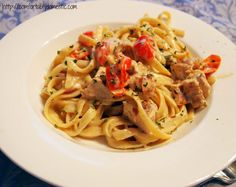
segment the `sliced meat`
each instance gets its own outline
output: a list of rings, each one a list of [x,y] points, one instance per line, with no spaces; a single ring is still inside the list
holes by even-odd
[[[82,97],[90,100],[94,99],[97,100],[102,100],[111,99],[112,97],[112,95],[108,88],[103,84],[102,80],[98,79],[93,79],[93,81],[92,82],[88,84],[87,88],[84,89],[82,93]]]
[[[209,96],[211,89],[211,87],[206,78],[205,74],[202,72],[198,70],[195,70],[193,76],[194,77],[196,78],[199,83],[199,85],[202,91],[205,98],[207,98]]]
[[[182,82],[183,94],[185,95],[187,102],[191,104],[193,108],[198,109],[205,107],[207,103],[202,90],[197,79],[188,79]]]
[[[125,101],[123,103],[123,115],[125,116],[131,121],[135,124],[138,124],[136,123],[140,120],[138,114],[138,109],[135,103],[129,100]]]
[[[143,122],[140,119],[138,114],[138,110],[136,104],[131,101],[127,100],[129,101],[124,102],[123,105],[123,115],[125,115],[129,120],[135,124],[139,124]],[[153,101],[149,100],[143,100],[142,103],[142,105],[148,116],[155,122],[156,120],[157,106]]]
[[[156,88],[158,83],[157,82],[156,78],[151,74],[143,75],[143,76],[137,74],[130,76],[128,83],[128,85],[133,91],[138,92],[143,92],[147,97],[153,94]]]
[[[134,55],[132,46],[130,45],[123,45],[122,48],[122,53],[126,56],[131,57],[129,58],[134,59]]]
[[[114,116],[121,115],[123,111],[123,105],[122,104],[120,105],[108,107],[109,108],[105,109],[104,114],[108,116]]]
[[[170,88],[172,92],[172,95],[177,105],[180,106],[187,104],[187,101],[179,86],[175,85],[176,86],[173,86]]]
[[[129,72],[128,70],[128,72],[130,76],[130,77],[127,83],[129,87],[133,90],[134,90],[138,88],[141,92],[142,86],[142,80],[144,75],[148,73],[148,70],[146,66],[145,66],[140,62],[138,62],[132,61],[131,67]]]
[[[175,79],[180,80],[184,80],[193,72],[192,67],[192,65],[191,64],[181,63],[176,63],[171,65],[171,69],[172,77]]]
[[[158,108],[156,104],[151,100],[150,99],[148,100],[144,100],[142,101],[142,105],[147,114],[152,120],[153,121],[155,122],[156,120],[156,115]]]

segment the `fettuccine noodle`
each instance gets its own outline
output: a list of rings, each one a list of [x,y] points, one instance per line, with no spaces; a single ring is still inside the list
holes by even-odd
[[[146,15],[139,20],[137,24],[126,26],[113,30],[106,26],[99,26],[93,31],[88,31],[80,34],[76,43],[59,51],[50,68],[45,78],[45,84],[42,90],[41,95],[44,106],[44,115],[50,123],[72,137],[79,137],[91,139],[99,137],[106,138],[108,145],[117,149],[136,149],[158,144],[171,139],[173,133],[180,125],[193,119],[194,111],[207,106],[206,99],[209,95],[211,86],[207,80],[211,80],[213,71],[207,60],[195,59],[180,38],[184,36],[184,31],[171,27],[171,13],[163,12],[156,19]]]

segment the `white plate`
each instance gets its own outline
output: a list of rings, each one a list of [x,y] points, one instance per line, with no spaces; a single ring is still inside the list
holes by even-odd
[[[92,28],[97,24],[105,24],[116,26],[121,24],[134,23],[145,13],[155,16],[165,10],[170,11],[173,17],[173,26],[186,30],[185,42],[194,49],[202,58],[212,53],[221,55],[223,62],[218,74],[227,73],[234,73],[236,69],[236,47],[220,33],[208,25],[189,15],[163,6],[141,2],[87,2],[78,4],[78,10],[52,10],[35,17],[19,26],[0,41],[0,57],[1,69],[0,80],[1,90],[0,95],[1,101],[0,114],[0,141],[1,149],[16,163],[33,174],[51,183],[63,186],[121,186],[184,186],[197,183],[210,176],[224,167],[235,158],[236,149],[235,100],[236,91],[235,87],[236,79],[235,74],[223,79],[219,79],[215,84],[208,109],[199,113],[194,123],[186,125],[186,129],[179,133],[181,138],[177,136],[175,141],[164,146],[145,151],[127,152],[115,151],[98,142],[80,140],[76,143],[62,136],[51,127],[42,115],[42,107],[39,95],[43,82],[43,77],[57,50],[74,42],[81,31]],[[184,131],[188,133],[183,137]]]

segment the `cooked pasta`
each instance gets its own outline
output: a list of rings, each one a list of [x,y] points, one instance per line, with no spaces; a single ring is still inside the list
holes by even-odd
[[[195,58],[181,40],[184,35],[184,31],[171,27],[171,13],[163,12],[156,18],[146,15],[139,20],[137,24],[125,26],[112,30],[106,26],[99,26],[93,31],[88,31],[80,34],[76,43],[59,51],[50,68],[45,78],[45,83],[41,93],[41,97],[44,105],[43,113],[50,123],[70,136],[93,139],[99,137],[104,137],[107,141],[108,145],[117,149],[133,149],[151,146],[170,140],[174,131],[182,124],[193,119],[194,111],[204,108],[207,104],[206,100],[210,93],[212,76],[219,66],[221,57],[213,54],[205,59]]]

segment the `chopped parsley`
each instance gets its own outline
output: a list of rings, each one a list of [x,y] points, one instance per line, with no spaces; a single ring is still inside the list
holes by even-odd
[[[171,55],[167,55],[163,57],[166,59],[164,60],[169,61],[171,57]]]
[[[113,75],[113,70],[114,69],[110,68],[110,74]]]
[[[48,79],[51,80],[52,78],[52,76],[49,76]]]
[[[167,118],[163,118],[159,120],[161,121],[160,122],[164,123],[166,119]]]
[[[74,46],[75,45],[71,45],[70,47],[69,45],[69,48],[73,48]]]
[[[156,120],[156,124],[160,129],[164,128],[162,126],[162,122],[158,120],[157,122]]]
[[[64,64],[67,65],[67,61],[65,59]]]
[[[133,35],[134,34],[134,30],[132,29],[129,30],[130,35]]]
[[[61,51],[59,49],[57,52],[58,56],[59,55]]]
[[[77,59],[74,59],[73,62],[76,63],[77,63]]]
[[[146,29],[148,30],[146,31],[151,32],[152,30],[152,28],[150,27]]]
[[[97,100],[93,100],[92,103],[94,106],[97,104]]]
[[[106,81],[106,75],[102,74],[103,75],[100,75],[101,80],[104,82]]]
[[[141,26],[142,27],[146,27],[148,25],[146,23]]]
[[[136,86],[134,91],[137,92],[141,92],[142,90],[140,87]]]
[[[174,40],[177,41],[177,37],[174,37]]]
[[[147,74],[147,78],[152,78],[153,76],[153,74],[149,73]]]
[[[94,81],[92,82],[97,83],[97,80],[95,79],[92,80]]]
[[[111,81],[111,84],[116,84],[116,83],[115,79],[111,79],[110,83]]]
[[[96,44],[96,48],[101,46],[101,42],[97,42]]]
[[[146,82],[142,85],[145,87],[147,87],[148,83],[149,82]]]

